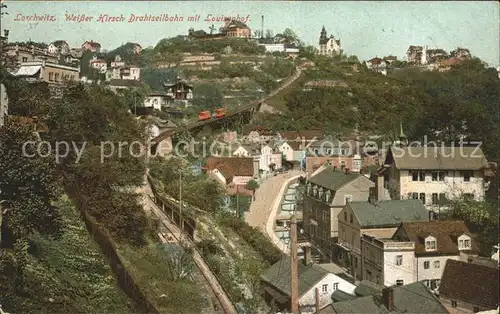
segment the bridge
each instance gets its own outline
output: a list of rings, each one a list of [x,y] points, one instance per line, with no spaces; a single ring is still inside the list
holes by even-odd
[[[236,119],[240,119],[241,122],[250,122],[254,114],[259,111],[263,103],[283,90],[300,77],[302,70],[300,67],[296,67],[294,75],[286,80],[286,82],[263,98],[237,108],[231,112],[227,112],[225,116],[220,118],[214,118],[202,121],[194,121],[171,130],[167,130],[161,133],[156,137],[151,140],[151,146],[154,151],[156,151],[158,146],[164,141],[179,133],[186,131],[199,130],[206,126],[227,123]]]

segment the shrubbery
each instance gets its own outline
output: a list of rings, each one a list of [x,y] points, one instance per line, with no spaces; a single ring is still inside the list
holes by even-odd
[[[264,259],[266,261],[271,265],[277,262],[282,259],[282,254],[280,250],[272,243],[270,239],[263,234],[260,230],[249,225],[243,220],[239,219],[233,219],[229,217],[225,217],[219,220],[223,224],[233,228],[238,235],[239,235],[259,253]]]

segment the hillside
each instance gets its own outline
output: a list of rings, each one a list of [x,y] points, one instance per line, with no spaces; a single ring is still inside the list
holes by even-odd
[[[308,128],[322,129],[331,134],[351,134],[357,124],[360,132],[366,134],[383,134],[393,139],[399,132],[399,126],[402,121],[406,134],[411,139],[422,139],[425,134],[431,139],[444,141],[449,143],[458,141],[461,133],[469,140],[483,140],[483,147],[491,158],[498,159],[500,155],[495,143],[500,136],[499,118],[496,113],[500,105],[500,83],[495,69],[485,68],[478,59],[473,59],[447,72],[422,72],[417,69],[405,68],[385,76],[370,71],[360,64],[354,70],[352,64],[346,61],[317,58],[315,67],[304,71],[304,76],[297,81],[296,85],[285,90],[267,102],[283,111],[285,116],[263,114],[255,123],[266,124],[277,129],[288,130]],[[311,84],[322,80],[324,84]]]
[[[0,271],[0,301],[5,311],[15,313],[107,313],[122,313],[135,311],[128,299],[116,284],[116,280],[106,259],[101,252],[98,246],[89,235],[85,225],[80,218],[80,213],[67,198],[63,198],[59,203],[66,231],[62,238],[57,240],[51,240],[38,234],[34,234],[29,238],[30,248],[27,262],[26,283],[28,287],[24,294],[15,293],[14,289],[16,285],[14,265],[8,258],[1,258]]]

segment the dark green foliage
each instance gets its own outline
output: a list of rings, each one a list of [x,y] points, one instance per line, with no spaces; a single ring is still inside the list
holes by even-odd
[[[141,70],[141,81],[149,86],[152,90],[157,91],[164,91],[164,83],[169,82],[173,82],[179,72],[176,70],[168,69],[145,68]]]
[[[192,101],[193,105],[201,109],[208,110],[213,110],[217,108],[223,107],[223,101],[224,101],[223,97],[222,92],[219,87],[213,84],[199,84],[194,86],[193,93],[193,99]]]
[[[479,60],[473,59],[448,72],[423,72],[410,69],[402,69],[387,76],[365,71],[362,67],[359,73],[353,72],[346,67],[349,62],[318,57],[314,59],[317,70],[306,70],[307,81],[318,80],[326,80],[336,86],[325,88],[314,88],[309,91],[296,90],[285,97],[286,107],[283,111],[285,116],[265,115],[255,122],[268,125],[276,129],[321,129],[330,134],[342,133],[350,134],[358,122],[360,132],[384,134],[393,140],[399,133],[399,125],[402,120],[407,137],[411,140],[422,140],[425,134],[429,140],[457,141],[461,133],[470,141],[483,140],[483,148],[490,160],[500,160],[500,153],[496,144],[500,135],[500,121],[497,110],[500,106],[500,83],[495,69],[485,69]],[[434,131],[442,131],[438,136]],[[464,124],[468,129],[462,130]]]
[[[238,235],[242,237],[248,244],[252,246],[254,250],[258,252],[263,258],[266,261],[271,265],[275,263],[281,259],[282,254],[266,236],[258,229],[250,226],[243,220],[239,219],[235,220],[234,218],[229,217],[225,217],[218,220],[225,226],[232,227]]]
[[[12,247],[15,239],[24,238],[36,231],[49,235],[60,235],[62,227],[59,210],[51,204],[60,195],[53,156],[45,158],[36,153],[36,144],[27,146],[23,153],[23,145],[28,141],[39,142],[30,127],[12,122],[8,122],[4,127],[0,128],[0,203],[4,211],[1,222],[2,231],[1,244],[5,247]],[[40,152],[45,155],[47,151],[42,148]],[[35,157],[27,157],[28,154]]]
[[[115,279],[105,257],[101,255],[100,249],[93,241],[88,233],[84,223],[80,219],[80,214],[70,201],[64,200],[57,203],[67,232],[59,239],[51,239],[37,233],[28,236],[30,254],[22,255],[23,250],[16,250],[12,252],[5,250],[0,258],[0,301],[5,311],[12,313],[118,313],[133,312],[134,310],[125,296],[116,285]],[[20,281],[15,269],[24,267],[25,271],[22,278],[24,285],[22,293],[14,289],[15,284]]]
[[[221,53],[225,47],[229,45],[233,49],[233,53],[250,54],[261,54],[265,52],[265,48],[245,39],[235,38],[231,39],[211,40],[207,41],[199,40],[189,40],[184,38],[184,36],[178,36],[176,37],[163,39],[158,42],[154,49],[155,52],[159,52],[163,54],[184,53],[184,52],[195,53]]]
[[[97,86],[93,86],[86,90],[81,84],[69,88],[62,99],[53,106],[49,113],[49,126],[53,140],[78,143],[79,149],[86,142],[84,151],[80,159],[73,148],[70,153],[60,165],[60,170],[64,175],[65,185],[77,199],[78,206],[82,206],[114,235],[117,241],[129,240],[135,243],[141,243],[143,234],[147,227],[145,215],[135,196],[125,189],[142,184],[145,168],[144,157],[140,158],[140,147],[127,145],[119,149],[119,143],[129,143],[146,138],[144,126],[132,118],[124,105],[116,95]],[[112,146],[114,151],[109,158],[102,158],[103,153],[108,154],[112,152]]]
[[[182,172],[182,192],[183,202],[205,211],[215,213],[220,208],[223,195],[225,191],[221,184],[210,178],[202,174],[195,173],[183,159],[173,157],[168,159],[158,157],[150,160],[149,168],[151,176],[160,181],[163,185],[167,194],[177,199],[179,198],[180,184],[180,180],[179,171]]]

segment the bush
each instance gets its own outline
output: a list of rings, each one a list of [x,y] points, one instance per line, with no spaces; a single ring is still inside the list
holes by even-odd
[[[226,226],[232,227],[238,235],[239,235],[260,254],[265,261],[272,265],[282,259],[282,254],[280,250],[258,229],[250,226],[244,221],[240,219],[236,220],[230,217],[224,217],[221,221],[222,224]]]

